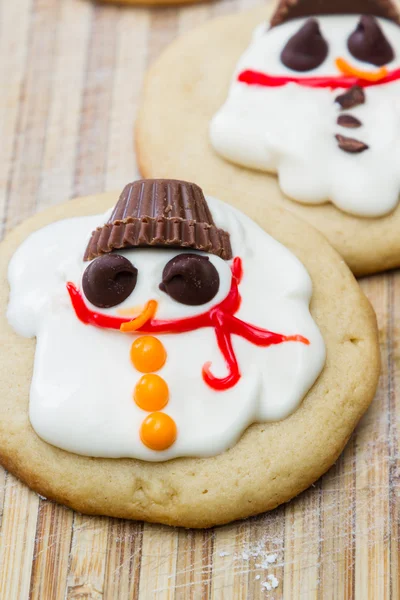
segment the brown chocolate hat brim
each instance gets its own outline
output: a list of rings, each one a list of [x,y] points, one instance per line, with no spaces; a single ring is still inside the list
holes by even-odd
[[[89,261],[99,256],[118,250],[142,247],[153,247],[193,249],[216,255],[225,260],[233,258],[229,234],[213,225],[176,218],[159,217],[155,218],[145,217],[140,218],[130,217],[121,221],[106,224],[93,232],[84,256],[84,261]]]
[[[308,16],[317,16],[337,14],[369,14],[378,17],[389,19],[400,25],[400,12],[391,0],[281,0],[271,20],[271,26],[274,27],[293,19]]]

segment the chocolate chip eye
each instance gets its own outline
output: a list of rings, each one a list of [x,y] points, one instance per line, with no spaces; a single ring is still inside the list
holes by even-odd
[[[109,254],[98,258],[89,264],[84,273],[82,280],[82,285],[85,296],[94,305],[101,308],[109,308],[117,305],[123,302],[132,292],[136,285],[138,272],[131,262],[122,256],[117,254]]]
[[[281,60],[284,65],[290,69],[300,72],[308,71],[319,67],[325,60],[328,54],[328,45],[322,34],[317,20],[313,18],[309,18],[303,26],[287,43],[281,54]]]
[[[194,254],[179,254],[167,263],[163,271],[162,278],[162,282],[159,287],[163,291],[176,301],[186,305],[191,305],[193,306],[205,304],[213,299],[219,290],[220,281],[218,272],[214,265],[210,262],[208,257]]]
[[[348,40],[348,48],[352,55],[358,60],[372,64],[376,66],[381,67],[391,62],[394,58],[394,52],[392,47],[387,39],[378,22],[372,15],[366,15],[361,18],[356,29],[351,35]]]

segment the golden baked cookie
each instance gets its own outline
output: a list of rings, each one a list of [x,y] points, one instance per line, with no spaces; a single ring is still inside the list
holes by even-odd
[[[346,265],[320,234],[289,212],[271,205],[266,212],[260,204],[252,211],[265,232],[236,211],[208,197],[192,184],[159,180],[128,185],[111,215],[117,194],[107,194],[77,199],[52,208],[23,222],[0,245],[1,306],[0,341],[3,353],[0,375],[0,462],[38,493],[84,513],[113,516],[188,527],[207,527],[258,514],[293,498],[320,477],[336,460],[375,393],[380,367],[376,320],[372,308]],[[283,376],[268,387],[263,418],[246,412],[236,415],[241,424],[236,433],[223,427],[255,391],[260,355]],[[197,330],[208,306],[217,334],[219,346],[231,374],[226,378],[218,365],[217,342],[211,330]],[[198,351],[200,364],[210,357],[213,364],[204,366],[202,374],[191,368]],[[229,297],[216,306],[212,298],[226,297],[231,269],[233,274]],[[129,308],[137,299],[144,308],[139,316]],[[162,311],[171,311],[168,323],[156,319]],[[206,434],[215,427],[222,432],[211,439]],[[280,334],[269,334],[264,327],[270,323]],[[286,391],[290,415],[281,405]],[[311,290],[307,271],[313,286],[310,313],[307,308]],[[212,398],[211,405],[202,404],[202,395]],[[227,353],[231,332],[235,334],[231,351]],[[195,215],[196,231],[193,238],[193,221],[186,216]],[[139,434],[135,422],[144,420]],[[244,422],[261,421],[246,428]],[[191,286],[194,268],[197,284]],[[138,329],[147,336],[134,337]],[[131,392],[141,372],[145,374]]]
[[[221,17],[205,24],[174,42],[148,71],[136,126],[136,148],[142,174],[147,177],[164,175],[202,181],[205,189],[257,219],[272,203],[288,209],[320,230],[343,257],[357,276],[400,266],[400,208],[398,204],[398,116],[396,112],[399,81],[400,32],[397,12],[392,2],[376,0],[369,2],[370,14],[364,17],[343,14],[360,2],[326,2],[334,17],[317,14],[322,4],[304,0],[293,2],[282,0],[274,17],[272,8],[261,7],[239,14]],[[381,54],[374,54],[367,40],[376,39]],[[335,203],[318,203],[331,194]],[[275,173],[279,164],[281,187]],[[343,31],[335,26],[343,18]],[[298,64],[299,54],[306,63]],[[280,70],[283,75],[269,75]]]

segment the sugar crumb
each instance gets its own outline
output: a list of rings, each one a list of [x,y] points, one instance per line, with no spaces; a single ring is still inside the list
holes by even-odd
[[[275,563],[277,559],[277,554],[271,554],[266,557],[266,562],[270,564]]]
[[[271,591],[272,589],[272,585],[271,583],[266,581],[267,582],[264,582],[260,585],[268,591]]]
[[[268,579],[270,582],[273,589],[277,588],[279,586],[279,582],[277,578],[272,574],[270,574],[269,576],[268,574]]]

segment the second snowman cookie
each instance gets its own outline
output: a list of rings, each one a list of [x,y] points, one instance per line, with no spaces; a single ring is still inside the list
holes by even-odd
[[[396,7],[389,1],[377,0],[367,3],[360,15],[360,2],[282,1],[268,20],[266,8],[212,22],[172,45],[149,73],[137,127],[137,147],[143,174],[163,173],[163,169],[178,176],[197,177],[204,172],[209,189],[239,206],[255,218],[273,202],[282,204],[308,220],[325,234],[358,275],[399,266],[400,244],[397,232],[400,221],[399,195],[400,111],[397,98],[400,84],[400,19]],[[255,200],[244,206],[240,196],[250,191]],[[162,124],[165,144],[155,136]],[[161,88],[165,90],[163,103],[159,103]]]

